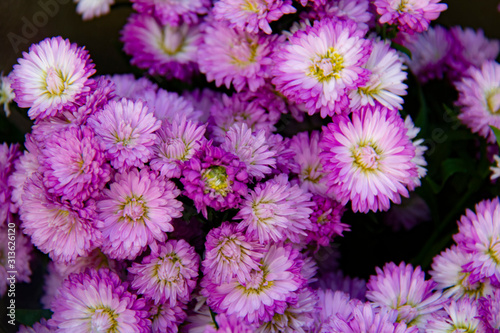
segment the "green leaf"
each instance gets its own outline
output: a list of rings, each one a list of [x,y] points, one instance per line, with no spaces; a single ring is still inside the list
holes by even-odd
[[[391,47],[407,55],[410,59],[411,61],[412,57],[412,54],[410,50],[404,46],[400,44],[393,42],[391,42]]]
[[[52,316],[52,312],[50,310],[44,309],[40,310],[28,309],[16,309],[16,320],[20,323],[27,326],[31,326],[35,323],[40,321],[43,318],[48,319]]]
[[[467,170],[466,163],[461,159],[451,158],[442,162],[442,186],[444,186],[444,184],[453,174],[458,173],[467,173],[468,169]]]
[[[500,129],[493,126],[490,126],[490,127],[493,131],[495,135],[497,142],[500,148]]]

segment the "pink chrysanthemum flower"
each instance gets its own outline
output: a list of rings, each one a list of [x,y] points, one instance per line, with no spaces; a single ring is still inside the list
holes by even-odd
[[[15,96],[14,92],[11,86],[12,79],[8,76],[3,76],[3,73],[0,73],[0,105],[2,105],[3,106],[6,117],[9,117],[11,112],[10,109],[9,104],[14,100]]]
[[[40,321],[33,324],[32,327],[28,327],[24,325],[21,325],[19,329],[18,333],[55,333],[57,328],[56,327],[52,327],[49,323],[45,318],[41,318]]]
[[[441,289],[447,297],[452,298],[456,300],[465,296],[473,298],[477,298],[491,293],[493,288],[488,278],[481,279],[481,281],[471,284],[469,280],[470,272],[467,272],[463,267],[468,264],[473,260],[473,255],[454,245],[433,258],[432,268],[429,273],[437,284],[436,289]]]
[[[115,259],[134,259],[143,251],[146,246],[151,244],[156,240],[162,243],[166,238],[165,232],[172,232],[173,228],[171,223],[172,219],[180,217],[183,209],[182,203],[175,199],[180,193],[173,182],[158,178],[155,173],[145,168],[139,172],[136,168],[124,173],[116,173],[114,181],[110,184],[109,189],[104,189],[102,198],[97,204],[99,216],[98,228],[102,231],[104,240],[102,247],[103,252]]]
[[[323,118],[343,111],[348,107],[349,103],[347,92],[363,84],[368,80],[369,70],[362,67],[368,59],[371,48],[371,42],[363,38],[367,31],[359,29],[354,21],[339,21],[326,19],[321,21],[315,21],[314,26],[296,32],[289,38],[289,42],[285,44],[275,52],[274,57],[276,65],[273,69],[273,82],[279,91],[289,99],[299,104],[304,103],[310,115],[319,112]]]
[[[357,303],[352,309],[351,315],[346,319],[342,319],[334,320],[333,325],[333,332],[338,333],[417,333],[420,331],[415,327],[409,327],[404,323],[395,323],[397,311],[384,309],[380,310],[374,308],[368,303]]]
[[[127,291],[127,285],[121,281],[117,274],[107,269],[89,269],[84,273],[70,275],[63,283],[59,293],[51,304],[52,317],[48,323],[57,327],[57,332],[126,332],[136,332],[145,333],[150,332],[151,324],[148,318],[147,306],[144,299],[137,299],[137,296]]]
[[[146,78],[142,77],[136,79],[133,74],[116,74],[111,76],[109,75],[105,77],[114,84],[116,96],[115,100],[119,100],[123,98],[134,100],[140,99],[147,100],[146,96],[150,93],[154,93],[158,90],[158,86]]]
[[[204,259],[202,263],[204,276],[215,284],[219,285],[223,283],[227,283],[235,277],[242,283],[251,278],[250,271],[259,269],[260,260],[264,255],[264,247],[255,240],[240,231],[237,231],[237,223],[224,222],[220,227],[212,229],[206,237],[205,247],[206,247]]]
[[[454,41],[453,37],[447,29],[441,26],[435,26],[420,34],[410,35],[404,36],[401,43],[410,50],[412,56],[411,59],[405,54],[401,54],[403,58],[411,71],[421,83],[425,83],[430,80],[443,79],[445,75],[449,73],[449,66],[452,62],[452,57],[457,53],[457,49],[461,46]]]
[[[149,313],[150,313],[150,319],[152,323],[152,333],[179,333],[179,325],[183,323],[186,319],[187,315],[185,311],[185,306],[181,303],[178,304],[172,307],[166,303],[155,305],[151,306]]]
[[[458,61],[460,64],[455,68],[458,70],[465,70],[471,66],[474,66],[480,68],[483,63],[487,61],[494,61],[500,53],[500,41],[495,39],[489,40],[491,39],[486,38],[482,29],[475,30],[471,28],[458,26],[453,26],[450,31],[455,40],[462,46]]]
[[[344,206],[350,199],[353,211],[367,212],[388,210],[390,206],[390,202],[401,203],[401,196],[409,197],[407,186],[417,174],[416,166],[412,160],[415,155],[415,148],[409,138],[403,121],[397,112],[378,106],[372,109],[368,107],[352,114],[351,119],[344,115],[338,115],[328,126],[323,128],[323,138],[320,145],[323,150],[322,155],[324,171],[329,172],[329,187],[336,197]]]
[[[438,2],[441,0],[375,0],[374,3],[378,14],[381,15],[378,23],[383,24],[387,23],[391,25],[396,25],[402,31],[409,33],[421,33],[427,30],[431,21],[437,19],[442,11],[447,10],[447,4]]]
[[[490,126],[500,128],[500,64],[492,61],[488,61],[483,64],[481,68],[470,67],[468,71],[468,77],[464,77],[461,82],[454,83],[459,95],[458,101],[456,103],[460,108],[460,113],[458,117],[471,131],[485,137],[491,144],[496,142],[495,135]]]
[[[350,19],[357,23],[361,29],[368,29],[368,25],[373,25],[374,21],[374,15],[370,9],[370,0],[336,0],[332,1],[314,1],[310,10],[301,13],[301,19],[309,19],[310,21],[321,20],[327,18],[333,19],[335,18],[343,20]]]
[[[179,118],[170,123],[164,123],[158,132],[155,146],[153,147],[154,155],[150,163],[151,168],[167,178],[180,178],[182,171],[182,163],[189,160],[201,147],[206,140],[204,137],[206,126],[195,123],[191,121],[187,121],[185,117]]]
[[[161,24],[166,25],[178,26],[182,24],[192,25],[198,23],[199,19],[198,15],[207,14],[212,4],[210,0],[186,0],[182,1],[172,0],[159,1],[155,0],[131,0],[133,3],[133,7],[137,12],[151,15],[158,19]]]
[[[321,139],[321,133],[318,131],[312,131],[310,135],[306,132],[301,132],[295,135],[291,140],[289,148],[295,152],[294,159],[297,165],[293,165],[292,172],[298,175],[301,188],[314,194],[324,196],[328,196],[328,190],[326,174],[323,169],[322,162],[320,156],[320,150],[319,143]]]
[[[115,0],[73,0],[77,3],[76,12],[81,15],[83,20],[88,20],[108,14],[110,12],[110,8],[115,2]]]
[[[19,64],[15,65],[10,77],[12,81],[12,87],[16,96],[15,100],[20,107],[29,108],[28,114],[31,119],[41,119],[58,114],[62,109],[74,106],[82,96],[90,92],[88,85],[93,81],[88,78],[95,73],[94,66],[89,57],[88,53],[84,48],[80,48],[75,44],[70,44],[69,40],[65,40],[60,37],[46,38],[39,43],[31,46],[28,53],[24,52],[23,57],[18,60]]]
[[[16,212],[16,207],[11,198],[13,189],[9,183],[9,178],[15,170],[15,164],[21,154],[19,148],[19,144],[13,144],[7,145],[7,143],[0,144],[0,226],[2,226],[10,214]]]
[[[292,149],[291,144],[291,139],[284,137],[279,134],[269,134],[267,141],[273,151],[274,150],[276,153],[276,168],[273,174],[278,175],[282,173],[289,174],[291,170],[300,168],[295,160],[296,152]]]
[[[47,273],[44,278],[44,294],[41,299],[41,302],[44,308],[50,308],[50,305],[55,296],[60,292],[59,288],[64,280],[72,273],[83,273],[88,268],[93,268],[97,270],[101,268],[108,268],[118,274],[125,264],[111,259],[110,259],[99,250],[101,249],[95,249],[86,257],[79,256],[71,263],[58,262],[50,261],[47,267]]]
[[[182,80],[188,80],[197,69],[197,50],[201,41],[201,35],[198,26],[191,26],[184,24],[178,26],[162,25],[153,16],[138,14],[132,14],[121,32],[121,40],[124,44],[124,51],[132,57],[131,64],[143,69],[147,69],[149,74],[154,75],[158,74],[167,78],[176,78]]]
[[[239,207],[242,197],[247,194],[247,187],[248,175],[245,164],[239,160],[237,156],[227,152],[221,148],[212,146],[212,142],[210,141],[201,147],[194,157],[184,164],[183,176],[180,180],[184,185],[184,194],[188,197],[193,200],[197,210],[207,217],[207,207],[211,207],[217,210],[223,210]]]
[[[246,227],[246,233],[253,236],[258,239],[260,243],[266,244],[270,242],[275,242],[284,241],[288,238],[291,242],[300,243],[300,236],[307,236],[306,232],[312,228],[309,218],[312,212],[311,194],[303,190],[297,185],[290,185],[287,175],[281,174],[264,183],[260,183],[256,185],[255,189],[249,192],[241,206],[240,210],[234,218],[243,220],[238,225],[239,230],[244,230]]]
[[[270,321],[265,322],[254,332],[263,333],[299,332],[311,332],[314,326],[314,314],[318,297],[316,291],[306,287],[297,292],[297,298],[292,300],[291,302],[287,302],[287,306],[283,313],[275,313]]]
[[[317,292],[318,298],[317,307],[318,309],[316,315],[317,319],[314,332],[322,333],[333,332],[334,328],[333,325],[336,320],[346,320],[350,317],[354,307],[360,301],[355,300],[351,301],[349,295],[341,291],[334,291],[330,289],[318,289]]]
[[[270,320],[276,312],[283,314],[288,300],[295,299],[297,290],[304,284],[304,279],[299,275],[302,263],[299,259],[299,252],[288,245],[275,244],[268,247],[266,254],[261,260],[260,268],[249,273],[251,278],[242,283],[235,277],[229,282],[217,285],[206,279],[202,279],[202,295],[208,298],[206,303],[217,312],[223,312],[227,315],[235,315],[249,323],[260,323]]]
[[[131,286],[140,294],[144,295],[146,298],[154,300],[155,304],[168,303],[172,307],[179,303],[187,303],[190,299],[191,294],[196,285],[200,258],[193,248],[186,241],[182,240],[169,240],[150,255],[144,258],[141,263],[133,263],[128,270],[133,276]]]
[[[334,237],[342,235],[344,231],[350,231],[349,225],[341,222],[342,215],[346,209],[345,207],[335,200],[317,195],[312,196],[312,202],[314,202],[314,209],[310,217],[311,223],[311,230],[308,231],[306,236],[305,243],[315,242],[319,248],[319,246],[328,246]]]
[[[208,119],[210,114],[210,110],[213,105],[221,100],[222,100],[223,93],[213,90],[209,88],[205,88],[201,89],[196,89],[192,91],[186,90],[183,91],[182,96],[191,103],[196,110],[201,110],[202,114],[199,119],[200,122],[206,122]]]
[[[44,176],[44,183],[49,192],[61,197],[61,199],[70,201],[76,205],[80,204],[90,198],[95,198],[100,195],[100,192],[111,178],[111,169],[105,158],[105,153],[97,141],[92,130],[86,127],[80,128],[72,128],[55,134],[47,140],[39,158],[41,165],[41,170]]]
[[[28,238],[23,235],[15,226],[16,224],[14,219],[9,219],[8,222],[4,226],[0,226],[0,297],[4,296],[11,283],[9,278],[15,271],[15,283],[26,282],[30,282],[31,271],[30,264],[31,255],[33,247]],[[15,244],[15,250],[12,249],[12,244]],[[15,256],[12,256],[12,251],[16,251],[15,252]]]
[[[458,224],[459,230],[453,237],[459,247],[465,251],[472,254],[472,259],[467,265],[463,266],[467,272],[472,273],[469,277],[469,282],[473,284],[485,278],[489,278],[496,282],[500,282],[500,222],[500,199],[497,197],[491,200],[484,200],[475,205],[475,212],[467,209],[466,214],[462,216]]]
[[[360,85],[357,89],[350,92],[349,96],[351,100],[350,107],[356,109],[362,106],[369,104],[373,107],[377,101],[384,107],[401,109],[404,102],[402,96],[406,95],[407,85],[402,82],[407,79],[406,66],[403,65],[403,61],[396,51],[390,48],[390,42],[382,40],[373,40],[373,48],[369,58],[364,67],[371,72],[368,82],[363,85]]]
[[[230,26],[240,30],[244,30],[249,33],[256,34],[261,30],[267,34],[271,34],[272,30],[269,23],[278,19],[287,14],[295,13],[296,9],[292,5],[292,0],[281,0],[277,1],[271,0],[222,0],[214,3],[213,13],[216,20],[226,20],[230,22]]]
[[[203,41],[198,50],[198,59],[200,71],[205,74],[209,82],[214,81],[217,86],[225,85],[229,89],[232,84],[237,92],[241,91],[245,88],[255,91],[265,84],[265,80],[271,77],[271,70],[272,62],[271,55],[278,40],[278,35],[273,35],[269,36],[260,34],[252,34],[231,28],[227,22],[223,21],[213,21],[204,27],[203,36]]]
[[[491,295],[486,296],[479,299],[479,317],[481,321],[481,325],[480,327],[484,329],[485,333],[495,333],[500,331],[500,289],[495,289]]]
[[[463,332],[478,333],[485,332],[481,330],[478,306],[476,300],[467,297],[463,297],[457,300],[453,300],[448,304],[444,304],[444,312],[435,313],[425,326],[425,332],[432,333]]]
[[[19,207],[19,211],[23,232],[31,237],[31,242],[41,251],[49,254],[53,261],[70,263],[79,256],[86,256],[96,247],[100,245],[101,235],[94,225],[95,211],[95,204],[89,201],[84,208],[77,209],[59,201],[49,194],[43,183],[41,174],[35,173],[26,181],[23,196],[23,204]]]
[[[220,100],[215,101],[210,109],[209,128],[211,132],[211,138],[215,141],[220,143],[224,142],[227,131],[236,124],[246,124],[254,133],[263,130],[269,134],[276,129],[274,126],[277,121],[270,116],[258,100],[247,100],[243,94],[237,93],[230,97],[224,94]]]
[[[151,91],[147,91],[144,98],[147,102],[150,110],[153,110],[154,116],[158,119],[162,121],[162,123],[168,122],[172,123],[174,120],[178,121],[182,116],[193,122],[198,122],[202,115],[201,111],[195,109],[193,105],[190,101],[174,92],[169,92],[160,88],[155,92]]]
[[[425,280],[425,274],[419,266],[414,269],[411,264],[406,265],[403,261],[398,267],[393,262],[385,264],[383,270],[376,266],[376,271],[377,275],[372,275],[367,284],[367,289],[366,298],[372,302],[378,307],[386,307],[397,310],[397,321],[400,322],[404,321],[412,326],[422,327],[428,317],[434,312],[442,308],[444,300],[439,291],[433,292],[436,284],[433,280]]]
[[[121,172],[133,167],[142,167],[153,155],[153,148],[156,138],[156,130],[160,128],[161,124],[148,109],[148,107],[140,100],[136,102],[123,98],[119,101],[111,101],[106,105],[102,111],[89,118],[88,123],[95,133],[97,138],[106,150],[107,157],[114,168]]]
[[[258,181],[262,179],[267,175],[271,173],[276,164],[275,153],[266,142],[266,134],[264,130],[261,130],[255,133],[244,123],[233,125],[226,134],[225,139],[220,147],[228,152],[236,155],[246,165],[248,174],[250,177],[254,177]]]

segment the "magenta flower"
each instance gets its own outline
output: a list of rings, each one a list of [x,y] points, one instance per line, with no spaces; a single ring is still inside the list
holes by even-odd
[[[158,86],[146,78],[142,77],[136,79],[133,74],[113,74],[115,75],[105,77],[108,79],[114,84],[116,96],[115,100],[119,100],[125,98],[133,100],[141,99],[146,100],[146,95],[149,95],[149,93],[155,93],[159,89]]]
[[[205,74],[209,82],[215,81],[215,84],[219,87],[224,85],[229,89],[232,84],[237,92],[241,91],[246,88],[252,91],[256,91],[257,89],[265,84],[265,80],[271,77],[270,71],[272,63],[271,55],[278,39],[278,35],[273,35],[269,36],[260,34],[253,34],[232,28],[224,21],[212,21],[204,27],[203,36],[203,41],[198,50],[198,59],[200,71]]]
[[[370,104],[372,107],[377,102],[386,107],[391,108],[402,109],[403,100],[402,96],[406,95],[407,84],[402,83],[407,79],[406,66],[403,65],[403,61],[396,51],[390,47],[390,42],[377,39],[373,41],[373,48],[369,58],[364,67],[370,71],[371,73],[367,82],[356,89],[350,92],[349,96],[351,100],[350,107],[354,109]]]
[[[250,277],[243,283],[239,282],[237,278],[233,278],[230,282],[219,285],[213,283],[207,279],[202,280],[202,295],[207,297],[207,303],[214,311],[226,313],[226,315],[234,315],[248,323],[260,323],[270,320],[276,312],[283,314],[287,301],[296,298],[296,291],[305,283],[300,274],[301,262],[298,257],[300,253],[289,245],[280,245],[276,244],[268,247],[266,254],[261,260],[260,268],[251,272]]]
[[[67,130],[53,135],[46,141],[45,146],[41,151],[40,161],[42,170],[44,177],[44,183],[49,192],[61,197],[62,200],[67,200],[77,205],[91,198],[95,198],[100,195],[100,192],[111,178],[110,174],[111,170],[110,166],[106,163],[105,154],[94,135],[93,131],[88,128],[84,127],[82,128],[70,128]]]
[[[313,240],[318,246],[328,246],[334,237],[342,235],[344,231],[350,231],[350,225],[341,222],[341,218],[346,208],[334,199],[324,197],[317,195],[313,195],[312,200],[315,204],[314,209],[310,217],[311,223],[311,230],[308,231],[305,243],[308,244]]]
[[[243,321],[243,322],[235,315],[228,316],[224,313],[216,315],[215,320],[218,326],[218,329],[212,326],[208,326],[202,333],[226,333],[230,332],[247,333],[254,333],[256,328],[255,325],[251,325]]]
[[[172,307],[182,303],[187,303],[190,299],[191,294],[196,285],[196,281],[198,276],[199,256],[187,242],[182,240],[170,240],[161,245],[148,256],[143,259],[141,263],[133,263],[128,270],[133,276],[131,285],[138,293],[143,295],[148,299],[153,299],[156,305],[167,303]]]
[[[150,312],[150,319],[152,322],[152,333],[177,333],[180,325],[186,320],[187,316],[185,310],[185,306],[181,303],[172,307],[166,303],[155,305],[151,306]]]
[[[462,216],[458,224],[459,230],[453,237],[460,249],[472,254],[471,261],[462,267],[467,271],[471,273],[469,277],[469,283],[474,284],[479,281],[483,281],[484,278],[489,278],[496,283],[500,282],[500,225],[498,221],[500,218],[500,202],[498,197],[491,200],[484,200],[475,205],[475,212],[468,209],[465,215]]]
[[[178,26],[182,24],[192,25],[198,23],[199,19],[198,15],[207,14],[211,6],[211,0],[188,0],[184,1],[168,0],[164,1],[148,0],[132,0],[133,4],[133,9],[140,13],[152,15],[154,17],[163,25],[167,25]]]
[[[341,0],[325,1],[321,0],[319,1],[314,1],[309,11],[302,12],[300,17],[303,19],[307,19],[311,21],[318,20],[322,20],[327,18],[334,19],[346,20],[350,19],[357,23],[361,29],[368,29],[368,26],[374,25],[374,13],[371,12],[371,4],[369,0]]]
[[[261,101],[254,99],[249,101],[243,93],[236,93],[230,97],[224,94],[220,100],[214,101],[210,109],[209,128],[213,141],[221,143],[225,141],[226,134],[233,125],[238,124],[246,124],[254,133],[263,130],[269,134],[276,129],[274,126],[278,120],[271,116],[266,111],[265,107],[261,105]]]
[[[247,194],[247,187],[248,175],[245,164],[239,160],[237,156],[227,152],[221,148],[212,146],[212,142],[210,141],[201,147],[199,151],[188,161],[184,164],[183,177],[180,179],[184,186],[184,190],[183,194],[193,200],[197,210],[207,217],[207,207],[211,207],[217,210],[224,210],[232,208],[238,208],[243,196]]]
[[[367,288],[366,298],[372,302],[377,307],[386,307],[397,310],[397,321],[400,322],[404,321],[420,328],[425,324],[426,320],[434,312],[441,309],[445,300],[441,296],[441,292],[434,290],[436,283],[431,280],[425,280],[425,274],[418,265],[415,269],[409,264],[407,265],[403,262],[398,266],[391,262],[385,265],[383,270],[376,266],[376,271],[377,275],[372,275],[366,286]]]
[[[500,64],[493,61],[486,61],[480,68],[470,67],[467,73],[469,77],[464,77],[461,82],[454,83],[459,95],[458,100],[456,103],[460,108],[460,113],[458,117],[472,132],[477,133],[488,140],[489,143],[496,143],[496,138],[490,126],[500,128]]]
[[[416,166],[412,161],[415,155],[415,148],[409,139],[404,123],[398,113],[392,110],[377,106],[373,108],[364,108],[352,114],[351,119],[344,115],[336,116],[328,126],[323,128],[323,140],[319,143],[323,150],[322,154],[324,170],[329,172],[329,185],[336,198],[345,205],[350,199],[353,211],[368,212],[368,211],[389,210],[390,202],[401,203],[401,196],[409,197],[407,186],[417,174]]]
[[[340,291],[334,291],[330,289],[318,289],[317,294],[318,300],[316,305],[318,309],[316,315],[317,319],[316,324],[316,332],[326,333],[327,332],[334,332],[334,323],[340,320],[347,320],[351,315],[356,305],[362,303],[358,300],[351,300],[347,293]]]
[[[63,109],[74,107],[80,100],[84,96],[90,92],[88,85],[93,81],[88,78],[95,73],[94,67],[86,50],[59,37],[45,38],[41,43],[31,45],[28,53],[24,52],[23,57],[18,60],[19,64],[14,65],[13,71],[10,75],[12,82],[12,87],[16,96],[15,100],[19,107],[29,108],[28,114],[31,119],[41,119],[59,114]]]
[[[266,175],[270,174],[276,163],[275,157],[275,153],[266,143],[266,135],[264,130],[261,130],[256,133],[252,133],[252,130],[244,123],[233,125],[227,132],[224,141],[221,146],[222,149],[237,156],[246,165],[248,174],[251,177],[255,177],[256,180],[262,180]]]
[[[87,201],[83,207],[77,208],[59,200],[49,193],[43,184],[41,173],[34,173],[26,182],[24,186],[23,203],[19,208],[22,229],[24,233],[31,237],[31,241],[41,252],[48,253],[53,261],[70,263],[80,256],[86,256],[96,247],[100,245],[101,239],[101,234],[95,227],[95,205],[92,200]]]
[[[153,148],[156,138],[156,131],[161,127],[161,122],[155,118],[146,105],[140,100],[136,102],[123,98],[119,101],[111,101],[106,105],[102,111],[94,115],[88,120],[88,124],[94,131],[98,140],[106,150],[106,154],[112,166],[119,171],[122,172],[132,167],[142,167],[153,155]]]
[[[483,332],[480,325],[481,319],[479,315],[478,306],[476,300],[467,297],[463,297],[457,300],[453,300],[448,304],[444,304],[444,312],[435,313],[431,320],[430,318],[425,326],[425,332],[433,333],[452,332]]]
[[[494,333],[500,330],[500,289],[495,289],[491,295],[486,296],[479,299],[479,308],[478,310],[479,314],[479,318],[481,321],[481,325],[480,327],[484,329],[486,333]]]
[[[155,117],[163,122],[162,123],[175,121],[179,122],[180,118],[184,117],[188,120],[194,122],[198,122],[203,113],[197,110],[190,101],[174,92],[169,92],[160,88],[156,92],[150,91],[145,92],[144,98],[147,102],[149,109],[153,111]]]
[[[115,3],[115,0],[75,0],[76,4],[77,2],[76,12],[81,15],[83,20],[88,20],[108,14],[111,6]]]
[[[224,222],[220,227],[212,229],[206,237],[205,250],[205,257],[202,263],[204,276],[215,284],[219,285],[228,282],[236,277],[242,283],[251,278],[250,274],[252,270],[258,270],[260,265],[260,260],[264,255],[265,248],[258,242],[249,236],[242,232],[237,230],[237,223]]]
[[[182,164],[192,158],[206,141],[204,137],[206,127],[187,120],[184,116],[175,120],[171,123],[165,122],[157,133],[156,145],[153,147],[154,155],[150,163],[151,168],[167,178],[180,178],[182,171]]]
[[[53,301],[51,305],[52,317],[48,323],[57,327],[57,332],[85,332],[89,331],[100,332],[136,332],[145,333],[150,332],[151,326],[148,316],[148,310],[145,300],[141,299],[127,291],[127,285],[121,281],[117,274],[107,269],[89,269],[83,273],[70,275],[62,284],[60,292]]]
[[[109,189],[104,189],[102,198],[97,204],[99,215],[98,227],[102,232],[104,240],[102,247],[103,252],[115,259],[134,259],[149,245],[156,241],[163,242],[166,238],[165,232],[172,232],[173,228],[171,223],[172,219],[180,217],[183,209],[182,203],[175,199],[180,193],[173,182],[159,178],[153,172],[145,168],[140,171],[133,169],[124,173],[116,173],[114,181],[110,184]]]
[[[287,14],[295,13],[296,9],[292,5],[292,0],[281,0],[277,1],[271,0],[221,0],[214,4],[213,12],[215,19],[221,21],[226,20],[230,22],[230,27],[245,31],[249,33],[256,34],[261,30],[268,34],[272,33],[269,23],[278,19]]]
[[[431,21],[437,19],[442,11],[447,10],[447,4],[438,2],[441,0],[375,0],[374,3],[378,14],[381,15],[378,23],[383,24],[387,23],[391,25],[396,25],[402,31],[409,33],[421,33],[427,30]]]
[[[457,300],[464,297],[478,298],[491,293],[493,289],[489,278],[484,278],[477,282],[472,284],[469,280],[470,273],[464,267],[474,260],[473,254],[465,252],[462,248],[453,245],[452,247],[440,253],[433,258],[432,268],[429,273],[437,284],[436,288],[442,290],[446,296]]]
[[[49,323],[45,318],[41,318],[40,321],[33,324],[32,327],[26,327],[25,325],[21,325],[19,329],[18,333],[55,333],[56,331],[56,327],[52,327]]]
[[[241,209],[234,218],[243,220],[238,224],[238,230],[246,230],[246,233],[256,238],[260,243],[265,244],[272,242],[284,241],[288,238],[291,242],[298,243],[301,241],[301,236],[307,236],[307,231],[312,228],[311,222],[309,218],[312,212],[311,194],[303,190],[297,185],[292,186],[289,182],[287,175],[281,174],[264,183],[258,183],[255,188],[246,195],[245,200],[241,205]]]
[[[168,79],[175,78],[182,80],[188,80],[197,69],[197,50],[201,41],[201,36],[198,26],[190,26],[186,24],[175,26],[164,24],[160,24],[153,16],[142,14],[132,14],[123,28],[121,32],[121,40],[124,44],[124,51],[132,57],[131,64],[136,66],[142,69],[146,69],[150,75],[159,75],[164,76]]]
[[[367,82],[370,71],[362,67],[366,62],[371,51],[371,42],[363,38],[367,31],[359,29],[355,22],[325,19],[321,21],[315,21],[313,28],[309,26],[304,30],[299,30],[289,37],[289,42],[285,44],[274,53],[274,58],[276,65],[273,70],[274,77],[272,81],[280,92],[293,102],[300,104],[304,103],[310,115],[319,111],[322,118],[345,111],[349,105],[348,92]]]

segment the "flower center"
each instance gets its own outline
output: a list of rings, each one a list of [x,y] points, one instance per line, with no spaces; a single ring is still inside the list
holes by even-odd
[[[164,156],[169,159],[185,160],[187,153],[187,148],[185,142],[180,138],[170,138],[165,142],[164,151]]]
[[[246,281],[246,285],[245,286],[247,290],[249,292],[253,290],[255,291],[259,291],[263,289],[263,288],[267,283],[266,279],[265,278],[265,273],[263,269],[259,269],[261,270],[252,270],[250,273],[250,280]]]
[[[147,213],[147,208],[144,202],[141,197],[138,198],[134,197],[128,197],[122,207],[123,217],[127,219],[130,222],[137,222],[143,219]]]
[[[409,11],[408,8],[409,0],[401,0],[399,1],[395,1],[394,4],[393,8],[400,13],[408,12]]]
[[[169,56],[174,56],[182,52],[186,41],[187,27],[181,27],[179,28],[167,26],[164,29],[163,33],[159,41],[159,46],[162,51]]]
[[[334,48],[330,47],[325,55],[317,56],[316,59],[313,59],[313,65],[309,69],[309,75],[315,77],[319,82],[328,81],[332,78],[339,79],[340,77],[340,73],[344,67],[344,60],[343,56],[336,52]]]
[[[219,194],[223,196],[227,195],[228,189],[228,177],[226,172],[226,168],[222,166],[212,166],[203,172],[202,175],[205,181],[205,186],[209,188],[214,190]]]
[[[99,308],[94,310],[93,314],[91,316],[91,320],[90,324],[91,328],[90,332],[100,333],[111,332],[115,332],[117,328],[118,324],[115,318],[116,316],[111,309],[107,308]]]
[[[51,95],[55,95],[59,96],[63,93],[66,88],[66,83],[61,76],[62,75],[52,67],[51,67],[47,70],[46,79],[45,77],[46,88],[49,94]]]
[[[486,100],[489,112],[493,114],[500,114],[500,87],[497,87],[486,94]]]
[[[165,282],[175,282],[179,280],[180,272],[180,265],[178,257],[174,253],[163,258],[162,259],[157,266],[157,275],[159,279]]]
[[[236,244],[234,240],[235,239],[230,238],[229,239],[225,239],[222,243],[220,247],[219,252],[224,259],[229,262],[239,261],[241,256],[241,249],[240,245]]]
[[[243,5],[241,7],[242,10],[255,13],[259,13],[260,12],[262,7],[266,7],[264,3],[261,2],[263,1],[257,1],[245,0]]]
[[[376,150],[370,145],[363,146],[359,146],[353,149],[354,164],[361,168],[365,171],[377,169],[380,157]]]
[[[230,63],[237,66],[242,67],[246,67],[255,62],[257,52],[258,44],[250,38],[242,37],[233,42],[230,49],[231,49],[230,55],[231,59],[232,59]]]

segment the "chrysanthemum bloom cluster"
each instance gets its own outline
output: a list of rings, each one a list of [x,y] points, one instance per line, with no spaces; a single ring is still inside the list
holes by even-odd
[[[75,0],[76,4],[77,2],[76,12],[81,15],[83,20],[88,20],[108,14],[110,12],[110,8],[115,2],[115,0]]]

